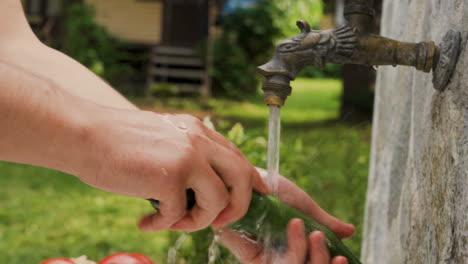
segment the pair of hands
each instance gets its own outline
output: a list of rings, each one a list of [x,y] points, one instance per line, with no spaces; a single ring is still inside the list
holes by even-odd
[[[249,264],[261,264],[265,263],[286,264],[301,264],[305,263],[312,264],[344,264],[348,263],[346,257],[338,256],[331,259],[325,243],[325,238],[322,232],[316,231],[309,234],[305,233],[303,220],[299,219],[292,219],[289,223],[287,229],[288,249],[286,253],[281,255],[273,255],[258,242],[245,237],[235,231],[225,228],[221,232],[220,240],[242,263]],[[344,223],[332,216],[328,214],[322,209],[303,191],[293,183],[281,176],[279,179],[277,194],[279,199],[283,202],[301,211],[318,222],[328,227],[341,238],[345,238],[349,237],[353,234],[355,229],[352,225]],[[262,175],[266,174],[265,170],[259,169]]]
[[[108,109],[103,118],[95,124],[90,139],[94,148],[91,152],[106,157],[95,162],[89,159],[87,170],[83,170],[77,175],[85,182],[95,187],[111,192],[148,199],[160,200],[160,208],[159,212],[143,217],[139,223],[140,229],[147,231],[174,230],[195,231],[211,226],[217,229],[221,228],[240,219],[248,210],[253,189],[261,193],[270,193],[269,189],[261,175],[265,176],[266,172],[252,166],[235,145],[216,132],[206,127],[200,120],[188,115],[176,115],[156,114],[152,112]],[[318,222],[327,226],[341,237],[349,237],[354,231],[354,227],[344,223],[326,213],[304,192],[290,181],[281,177],[277,196],[285,203],[301,211]],[[307,240],[300,220],[296,219],[288,225],[289,251],[283,258],[285,263],[305,263],[307,252],[311,252],[310,264],[330,263],[322,233],[312,233]],[[260,263],[264,257],[262,249],[259,245],[243,238],[231,230],[223,230],[221,240],[243,263]],[[190,210],[186,209],[186,192],[189,188],[194,190],[197,204]],[[334,258],[332,264],[346,263],[346,259],[342,257]]]

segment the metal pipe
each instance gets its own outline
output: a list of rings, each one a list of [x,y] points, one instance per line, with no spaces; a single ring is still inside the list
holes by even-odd
[[[372,66],[387,65],[402,65],[414,67],[418,70],[426,72],[434,71],[434,87],[439,90],[443,90],[453,72],[459,53],[461,38],[460,32],[449,31],[440,46],[436,46],[433,41],[416,43],[401,42],[370,33],[374,17],[373,0],[347,0],[344,12],[347,23],[337,29],[320,31],[312,30],[309,24],[303,20],[298,21],[297,24],[302,33],[298,35],[283,41],[277,46],[275,56],[267,63],[258,67],[258,72],[266,78],[263,87],[266,104],[283,105],[292,91],[290,83],[303,68],[309,65],[323,67],[325,63],[348,64],[355,64]]]
[[[375,11],[373,7],[373,0],[347,0],[345,4],[344,12],[344,16],[350,26],[357,29],[359,33],[369,33],[371,30],[374,21]]]

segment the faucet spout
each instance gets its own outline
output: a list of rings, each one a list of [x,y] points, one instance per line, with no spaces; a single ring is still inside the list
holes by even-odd
[[[265,104],[283,105],[291,92],[290,81],[294,80],[299,72],[306,66],[315,66],[323,68],[325,63],[346,64],[354,64],[371,66],[390,65],[395,66],[400,65],[411,66],[421,71],[427,72],[434,71],[434,87],[439,90],[443,90],[453,72],[458,57],[461,38],[460,32],[449,31],[440,46],[436,46],[433,41],[416,43],[402,42],[369,33],[369,25],[373,20],[372,0],[348,0],[345,9],[346,24],[333,30],[312,30],[309,24],[303,20],[298,21],[297,25],[302,33],[280,42],[276,49],[274,57],[267,63],[257,68],[258,72],[266,78],[263,87],[265,94]]]

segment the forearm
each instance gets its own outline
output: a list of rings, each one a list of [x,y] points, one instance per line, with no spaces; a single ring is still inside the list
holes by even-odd
[[[52,49],[40,43],[22,43],[23,47],[14,46],[4,47],[0,52],[1,60],[22,68],[38,76],[49,80],[53,82],[59,87],[70,93],[92,102],[106,106],[124,109],[138,109],[136,107],[100,78],[83,66],[71,58],[60,52]]]
[[[79,149],[89,145],[85,141],[89,140],[89,134],[86,128],[91,126],[86,124],[91,121],[83,114],[84,106],[89,103],[65,92],[50,82],[15,66],[0,63],[0,122],[0,160],[42,166],[74,174],[77,164],[85,161],[77,153],[82,153],[85,149]]]
[[[116,108],[129,109],[138,109],[104,81],[75,60],[60,52],[46,46],[39,41],[31,30],[25,17],[19,0],[5,0],[0,2],[0,60],[19,67],[42,78],[50,80],[59,87],[73,94],[95,103]]]

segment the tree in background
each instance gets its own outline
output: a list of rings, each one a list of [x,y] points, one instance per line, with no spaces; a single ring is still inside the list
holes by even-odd
[[[279,12],[273,14],[274,24],[280,29],[282,38],[288,38],[292,36],[297,35],[299,31],[296,25],[296,20],[307,20],[313,28],[318,28],[323,15],[323,4],[321,0],[300,0],[294,1],[272,0]]]
[[[267,61],[273,52],[275,41],[281,34],[280,30],[273,21],[274,14],[278,11],[275,5],[266,0],[261,0],[251,8],[239,8],[228,14],[222,19],[223,33],[216,41],[214,49],[213,86],[214,84],[213,93],[216,96],[227,96],[235,98],[241,98],[248,94],[255,94],[258,86],[258,79],[256,73],[256,66],[262,64]]]
[[[341,108],[340,112],[341,119],[352,120],[371,120],[373,111],[374,95],[374,91],[376,76],[376,71],[372,67],[360,65],[343,65],[340,76],[343,80],[343,93],[341,99]],[[339,24],[344,22],[343,9],[346,1],[342,0],[328,0],[324,2],[325,8],[325,12],[330,13],[335,13],[335,23]],[[376,11],[375,21],[375,25],[373,29],[373,33],[378,34],[380,30],[380,21],[382,0],[374,0],[374,7]]]
[[[222,21],[223,32],[216,41],[214,49],[213,86],[213,95],[218,96],[226,96],[239,99],[257,93],[260,80],[256,72],[256,67],[269,61],[274,53],[275,46],[278,41],[299,34],[296,24],[297,19],[307,19],[315,28],[319,23],[322,13],[322,0],[301,0],[295,1],[273,0],[258,0],[256,4],[246,8],[239,8],[225,15]]]

